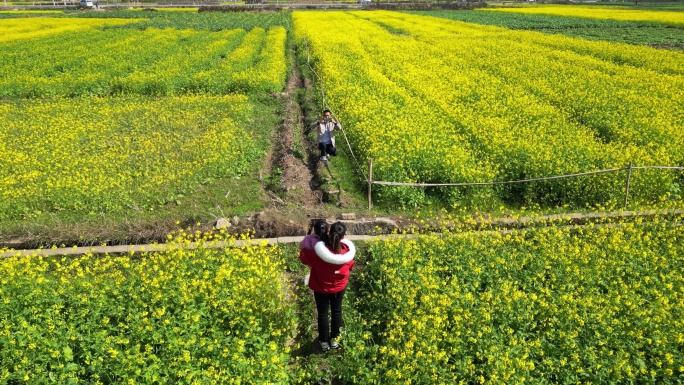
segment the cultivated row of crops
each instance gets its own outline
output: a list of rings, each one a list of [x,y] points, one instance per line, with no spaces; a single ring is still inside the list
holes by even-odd
[[[661,219],[652,223],[604,224],[586,228],[550,227],[546,229],[503,233],[430,236],[409,240],[394,239],[370,244],[369,261],[360,278],[362,284],[354,296],[355,318],[347,320],[346,349],[340,369],[343,379],[362,384],[471,384],[476,383],[505,384],[529,382],[537,384],[574,383],[680,383],[684,378],[684,278],[681,273],[684,266],[683,228]]]
[[[680,12],[675,12],[651,10],[638,10],[609,6],[604,7],[590,6],[575,6],[571,7],[556,5],[537,5],[531,6],[504,8],[487,8],[486,11],[517,13],[535,15],[549,15],[579,17],[592,19],[630,21],[653,22],[667,24],[680,25],[684,25],[684,13]]]
[[[504,12],[494,12],[482,10],[474,10],[469,12],[443,11],[414,11],[413,13],[425,16],[432,16],[465,22],[503,27],[512,29],[533,30],[553,34],[558,34],[585,39],[652,46],[679,51],[681,52],[684,41],[684,30],[675,28],[671,25],[655,22],[631,21],[623,21],[607,19],[593,19],[580,17]]]
[[[49,15],[62,15],[64,12],[57,10],[41,10],[43,9],[28,10],[0,10],[0,18],[7,17],[28,17],[38,15],[38,16]],[[8,5],[12,5],[11,2],[7,2]]]
[[[1,41],[0,94],[0,221],[31,218],[45,213],[74,215],[100,212],[138,214],[180,202],[216,180],[237,178],[265,151],[258,132],[249,128],[259,105],[251,96],[282,89],[285,78],[285,28],[216,31],[169,29],[120,29],[113,26],[140,21],[112,19],[28,19],[19,21],[0,20]],[[283,383],[287,377],[288,341],[293,331],[292,308],[283,298],[281,260],[276,250],[261,248],[215,250],[183,250],[185,243],[198,237],[180,234],[170,252],[116,256],[86,256],[75,258],[43,258],[35,256],[5,259],[0,264],[0,383],[123,383]]]
[[[241,29],[250,30],[257,28],[270,29],[276,27],[284,27],[289,30],[291,26],[290,12],[233,12],[229,13],[215,12],[204,12],[198,13],[197,9],[184,8],[179,12],[166,8],[153,11],[138,9],[132,9],[102,12],[68,13],[67,17],[96,18],[126,18],[143,19],[138,22],[119,26],[118,28],[134,29],[143,30],[149,28],[164,29],[168,28],[183,29],[206,30],[216,31],[230,29]]]
[[[3,166],[0,170],[0,219],[29,217],[45,212],[101,212],[150,210],[170,202],[174,202],[214,179],[237,176],[244,172],[249,163],[263,154],[245,127],[252,115],[252,109],[246,96],[187,96],[158,99],[131,98],[61,99],[0,104],[0,153],[3,157]]]
[[[287,33],[284,27],[222,30],[162,29],[149,28],[142,30],[110,27],[122,23],[137,23],[137,19],[62,19],[0,20],[0,30],[9,31],[4,37],[12,40],[0,42],[3,59],[0,65],[0,105],[0,157],[4,160],[0,172],[0,220],[28,218],[47,213],[145,212],[170,203],[178,203],[203,185],[239,176],[266,151],[257,131],[248,128],[254,119],[255,100],[249,96],[282,91],[286,76],[285,44]],[[41,37],[22,38],[21,22],[32,30],[45,32]],[[110,28],[96,28],[105,24]]]
[[[114,26],[135,22],[138,20],[132,19],[127,20],[115,19],[108,20],[96,19],[91,19],[85,20],[62,18],[64,19],[50,18],[16,18],[12,19],[5,19],[0,21],[0,29],[2,33],[0,36],[0,43],[18,40],[33,39],[63,33],[72,33],[72,36],[79,32],[91,30],[95,27],[100,27],[105,25]]]
[[[374,179],[405,182],[469,182],[523,179],[626,166],[631,160],[640,165],[681,165],[684,134],[680,128],[684,117],[684,62],[682,54],[639,47],[587,41],[388,12],[358,13],[295,13],[295,34],[308,41],[316,70],[322,78],[330,107],[347,123],[353,143],[364,160],[374,158]],[[507,200],[553,204],[597,204],[617,200],[625,178],[611,175],[495,189],[443,190],[448,199],[464,199],[458,194],[493,196]],[[661,199],[678,190],[675,174],[640,172],[634,178],[635,195],[648,200]],[[403,205],[425,202],[424,191],[396,187],[377,190],[382,198],[399,200]],[[341,28],[320,30],[320,23],[334,23]]]
[[[620,21],[616,20],[575,17],[568,15],[554,15],[513,12],[496,12],[497,8],[482,8],[471,12],[449,11],[445,10],[433,11],[411,11],[414,15],[433,16],[478,24],[493,25],[512,29],[537,30],[565,30],[583,28],[619,28],[624,32],[637,29],[652,28],[661,24],[630,21]]]
[[[360,249],[344,303],[343,350],[312,370],[351,384],[684,383],[684,238],[683,218],[655,218],[651,221],[609,222],[578,228],[552,222],[545,228],[501,232],[455,233],[375,241]],[[684,62],[682,54],[516,31],[391,12],[295,12],[296,36],[310,52],[311,63],[325,86],[327,102],[342,122],[361,161],[375,160],[374,179],[427,182],[467,182],[517,179],[623,166],[627,164],[684,164]],[[0,36],[15,36],[0,45],[0,223],[50,216],[107,213],[139,214],[176,204],[221,180],[239,178],[262,156],[267,140],[258,136],[257,101],[264,93],[282,90],[286,73],[286,14],[265,14],[273,25],[255,26],[261,16],[215,14],[201,17],[188,12],[134,12],[109,12],[107,16],[150,14],[148,21],[108,19],[103,30],[101,20],[28,21],[44,26],[44,34],[21,39],[0,20]],[[232,241],[224,236],[181,232],[169,236],[170,251],[72,257],[18,256],[0,259],[0,383],[216,383],[273,384],[320,382],[322,376],[307,378],[303,353],[314,335],[313,318],[299,317],[314,308],[294,309],[296,293],[284,278],[284,264],[297,258],[269,246],[224,249],[186,248],[189,242]],[[624,175],[605,176],[504,187],[434,190],[443,199],[455,202],[484,199],[553,204],[607,203],[623,197]],[[680,192],[676,173],[633,171],[631,193],[642,199],[660,199]],[[405,205],[425,203],[430,197],[421,189],[373,188],[384,200]]]
[[[292,304],[284,299],[282,259],[277,249],[261,247],[186,250],[186,242],[203,239],[208,244],[221,238],[181,234],[174,237],[171,251],[114,256],[86,255],[74,258],[48,258],[33,256],[11,258],[0,261],[0,383],[70,383],[83,382],[97,384],[128,383],[182,383],[195,384],[286,383],[289,352],[286,342],[295,329]]]
[[[86,33],[67,34],[57,33],[39,40],[25,39],[3,44],[3,60],[0,64],[0,97],[27,97],[136,94],[145,95],[167,95],[187,93],[207,93],[214,94],[262,92],[277,92],[284,86],[286,63],[284,57],[286,30],[279,26],[267,31],[257,27],[248,32],[238,29],[217,32],[150,28],[143,31],[120,29],[93,30]],[[92,19],[69,19],[77,26],[92,24]]]

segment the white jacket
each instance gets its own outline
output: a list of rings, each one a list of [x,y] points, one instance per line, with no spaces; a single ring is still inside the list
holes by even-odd
[[[329,132],[332,145],[335,147],[335,130],[341,130],[342,128],[341,123],[332,121],[330,122],[326,122],[322,123],[320,120],[312,124],[312,127],[318,127],[317,134],[317,143],[320,143],[325,132],[327,131]]]

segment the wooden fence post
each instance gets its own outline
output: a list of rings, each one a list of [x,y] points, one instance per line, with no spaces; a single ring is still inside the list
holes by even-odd
[[[628,198],[631,175],[631,172],[633,164],[631,160],[627,168],[626,181],[625,189],[624,206],[623,204],[625,211],[627,208]]]
[[[368,188],[368,209],[370,210],[372,207],[372,197],[371,199],[372,193],[372,172],[373,160],[374,159],[370,158],[369,167]]]

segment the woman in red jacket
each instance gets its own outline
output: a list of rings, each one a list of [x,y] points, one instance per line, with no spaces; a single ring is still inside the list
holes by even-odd
[[[343,238],[346,232],[344,224],[337,222],[330,226],[329,234],[320,242],[316,244],[313,251],[305,249],[301,250],[299,257],[302,262],[310,267],[311,271],[308,285],[314,292],[318,316],[318,339],[323,351],[340,348],[339,338],[342,321],[342,301],[347,284],[351,269],[354,263],[355,247],[352,242]],[[328,317],[328,308],[330,308],[332,315],[330,324]]]

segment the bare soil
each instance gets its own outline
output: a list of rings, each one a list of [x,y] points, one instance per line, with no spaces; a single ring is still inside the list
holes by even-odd
[[[306,132],[302,109],[297,100],[297,89],[306,87],[298,68],[294,64],[283,95],[286,99],[285,117],[281,124],[280,130],[274,139],[273,146],[275,153],[275,161],[282,172],[280,180],[280,185],[287,200],[303,208],[313,208],[319,206],[323,201],[322,193],[318,189],[318,185],[312,182],[317,178],[316,174],[317,166],[313,164],[311,155],[314,151],[315,145],[306,140],[306,136],[303,134],[296,138],[296,130],[302,133]],[[302,159],[295,156],[297,148],[303,148],[307,154],[299,154]]]
[[[684,50],[684,44],[682,43],[652,43],[646,45],[655,48],[673,49],[676,50]]]

